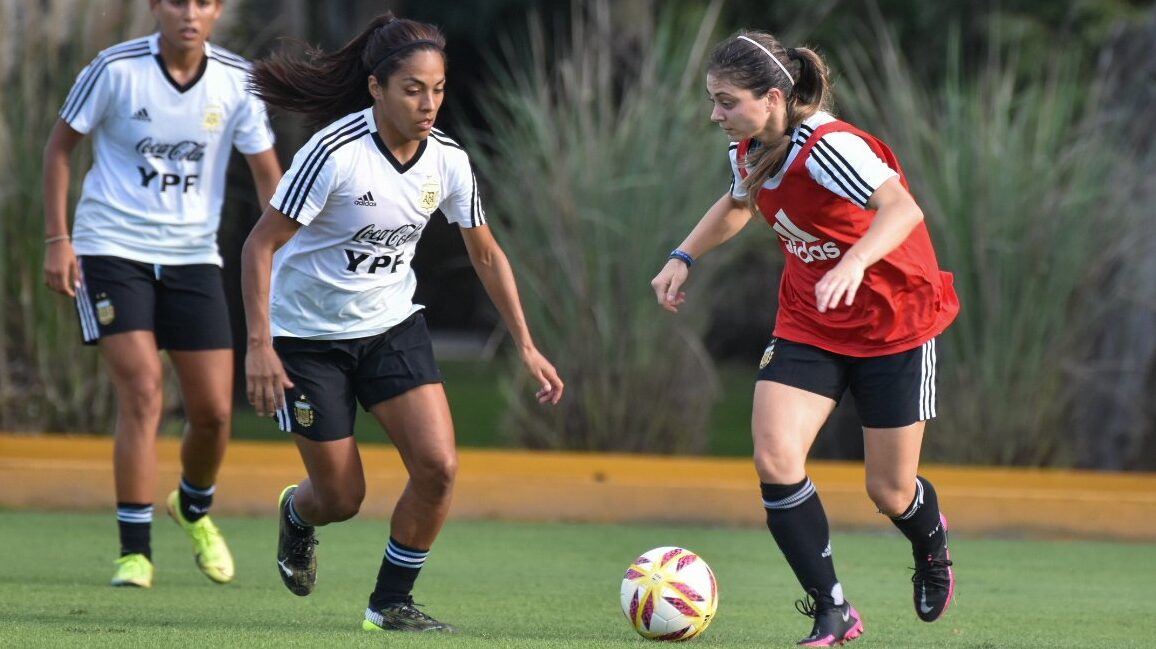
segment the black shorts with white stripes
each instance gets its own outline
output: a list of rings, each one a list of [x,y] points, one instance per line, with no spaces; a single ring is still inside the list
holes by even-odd
[[[764,352],[757,378],[784,384],[827,397],[838,402],[846,390],[851,390],[862,425],[869,428],[896,428],[933,418],[936,414],[936,338],[914,349],[884,356],[862,358],[842,355],[812,346],[774,337]]]
[[[96,344],[101,337],[141,329],[154,332],[159,350],[196,351],[232,348],[232,333],[220,267],[212,264],[177,265],[158,265],[109,256],[82,256],[78,258],[82,282],[75,297],[84,344]]]
[[[361,338],[341,340],[315,340],[275,336],[273,344],[294,387],[285,391],[286,407],[275,415],[281,430],[297,434],[314,441],[332,441],[353,435],[357,403],[366,410],[421,385],[442,382],[442,377],[434,356],[430,337],[423,313],[417,312],[382,334]]]

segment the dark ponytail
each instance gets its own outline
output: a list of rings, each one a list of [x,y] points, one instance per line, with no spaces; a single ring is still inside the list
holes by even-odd
[[[306,115],[309,128],[321,127],[345,115],[371,106],[374,101],[368,90],[368,76],[373,74],[383,86],[389,77],[413,53],[423,50],[436,50],[444,56],[445,38],[437,27],[410,20],[395,18],[390,12],[375,18],[363,32],[336,52],[328,53],[316,48],[307,48],[305,60],[293,59],[281,51],[254,63],[250,78],[250,89],[257,96],[272,106]]]
[[[715,47],[708,61],[707,73],[752,92],[755,97],[763,97],[773,88],[778,88],[786,98],[786,117],[788,133],[808,118],[822,110],[831,110],[831,97],[828,67],[817,53],[805,47],[787,49],[773,36],[765,32],[740,32]],[[749,172],[742,185],[748,192],[748,203],[754,209],[758,188],[782,166],[791,142],[785,132],[779,141],[758,147],[751,147],[745,162]]]

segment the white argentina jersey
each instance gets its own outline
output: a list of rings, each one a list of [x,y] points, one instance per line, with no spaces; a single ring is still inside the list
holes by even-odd
[[[263,103],[245,90],[249,64],[237,55],[206,43],[204,65],[191,84],[181,87],[170,77],[159,55],[159,33],[107,48],[82,70],[59,114],[77,132],[92,135],[94,162],[84,181],[82,196],[76,208],[72,239],[79,255],[110,255],[153,264],[179,265],[222,262],[216,244],[225,184],[226,170],[232,144],[244,154],[256,154],[272,148],[273,138]]]
[[[320,131],[297,153],[270,203],[273,207],[303,226],[274,256],[270,312],[273,335],[317,339],[350,339],[381,334],[422,307],[412,302],[417,280],[411,266],[418,241],[432,214],[439,208],[450,223],[469,228],[486,224],[469,158],[462,147],[435,128],[411,160],[402,165],[390,152],[378,135],[371,107],[337,120]]]

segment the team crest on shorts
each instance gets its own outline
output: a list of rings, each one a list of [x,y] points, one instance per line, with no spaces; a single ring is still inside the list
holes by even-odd
[[[109,297],[104,293],[99,293],[96,297],[96,301],[95,305],[97,313],[98,320],[101,325],[109,325],[115,320],[115,309]]]
[[[771,362],[773,355],[774,351],[773,346],[766,348],[762,356],[759,366],[760,370],[764,369]]]
[[[212,101],[206,105],[202,125],[205,131],[216,132],[220,131],[224,121],[224,110],[220,103]]]
[[[419,207],[422,212],[427,215],[431,215],[440,203],[441,186],[438,177],[431,175],[427,175],[425,180],[420,189]]]
[[[314,422],[314,418],[315,411],[308,402],[305,396],[301,396],[294,404],[294,416],[297,423],[303,427],[310,427]]]

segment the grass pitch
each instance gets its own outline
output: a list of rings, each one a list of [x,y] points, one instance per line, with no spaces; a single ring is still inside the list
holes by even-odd
[[[458,636],[364,634],[359,624],[388,533],[385,520],[356,520],[320,529],[318,587],[310,597],[296,598],[281,586],[273,558],[277,528],[272,518],[223,518],[218,520],[236,556],[238,576],[231,586],[214,585],[197,571],[181,531],[161,514],[152,531],[157,574],[151,591],[107,587],[117,550],[114,515],[0,512],[0,539],[5,567],[0,576],[0,647],[323,647],[643,648],[650,645],[631,630],[619,609],[618,588],[623,573],[634,556],[656,545],[683,545],[701,554],[715,570],[720,586],[720,606],[715,622],[690,647],[790,647],[810,631],[810,621],[793,611],[799,589],[767,531],[752,529],[450,521],[436,545],[414,595],[430,614],[459,626]],[[838,568],[848,596],[864,616],[867,633],[851,647],[1007,649],[1044,647],[1081,649],[1149,647],[1156,636],[1151,593],[1156,545],[1092,542],[975,539],[958,533],[951,543],[959,578],[956,601],[943,620],[930,625],[919,622],[912,611],[908,545],[898,534],[843,534],[832,539]]]

